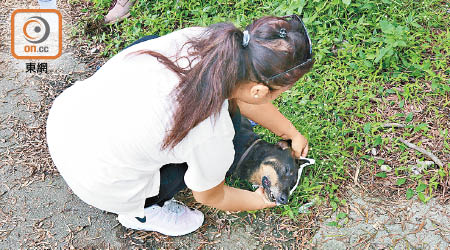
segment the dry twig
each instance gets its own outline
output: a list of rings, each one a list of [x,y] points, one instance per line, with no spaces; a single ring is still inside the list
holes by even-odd
[[[416,145],[405,140],[401,138],[398,138],[399,140],[407,146],[420,152],[426,155],[427,156],[437,164],[438,166],[443,167],[444,165],[440,159],[438,158],[432,153],[428,151],[423,148]]]
[[[384,128],[404,128],[405,126],[404,124],[396,123],[386,123],[381,126]]]
[[[415,234],[421,231],[424,227],[426,223],[426,220],[423,220],[422,222],[416,230],[412,232],[408,233],[409,234]]]

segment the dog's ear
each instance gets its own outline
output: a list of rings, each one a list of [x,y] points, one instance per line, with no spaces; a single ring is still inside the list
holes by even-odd
[[[290,140],[282,140],[278,142],[277,145],[283,150],[284,150],[288,149],[292,147],[292,141]]]

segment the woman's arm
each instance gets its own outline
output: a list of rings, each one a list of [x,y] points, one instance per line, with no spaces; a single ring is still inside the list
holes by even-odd
[[[211,189],[201,192],[192,191],[193,195],[197,202],[222,210],[229,211],[243,211],[256,210],[276,206],[276,203],[268,201],[265,196],[263,192],[262,188],[260,188],[254,192],[249,191],[241,189],[230,187],[224,184],[224,180],[218,185]]]
[[[276,107],[272,103],[260,104],[259,105],[244,103],[246,102],[237,101],[241,114],[250,119],[256,122],[284,139],[290,139],[294,137],[299,133],[290,121],[282,115]]]
[[[294,150],[296,158],[301,156],[306,157],[308,150],[308,143],[305,137],[299,132],[297,130],[291,122],[281,114],[277,108],[271,103],[261,104],[256,105],[254,104],[249,104],[241,101],[237,101],[241,114],[250,119],[256,122],[284,139],[292,139],[292,149]]]

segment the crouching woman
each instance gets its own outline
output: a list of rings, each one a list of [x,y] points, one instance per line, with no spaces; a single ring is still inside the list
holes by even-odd
[[[100,209],[118,214],[118,221],[127,228],[154,231],[173,236],[186,234],[194,231],[202,225],[204,218],[200,211],[192,209],[173,199],[174,195],[185,187],[189,188],[198,202],[221,210],[238,211],[262,209],[276,205],[266,199],[261,188],[254,192],[230,187],[224,184],[225,175],[234,160],[233,137],[235,133],[232,117],[238,111],[284,138],[292,140],[293,149],[297,157],[306,156],[308,149],[307,141],[271,102],[290,87],[312,67],[311,46],[308,35],[300,18],[296,16],[282,17],[264,17],[255,21],[243,31],[228,23],[220,23],[205,27],[195,27],[182,29],[164,36],[134,44],[111,58],[92,76],[71,86],[56,98],[49,113],[47,124],[47,141],[51,156],[58,170],[74,193],[87,203]]]

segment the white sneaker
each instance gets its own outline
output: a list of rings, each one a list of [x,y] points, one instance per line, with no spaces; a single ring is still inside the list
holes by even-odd
[[[155,231],[170,236],[178,236],[187,234],[192,232],[199,228],[203,224],[204,218],[203,213],[195,209],[190,209],[182,203],[173,199],[164,202],[163,207],[156,205],[144,209],[145,218],[138,218],[119,214],[117,219],[125,227],[133,229],[149,231]]]

